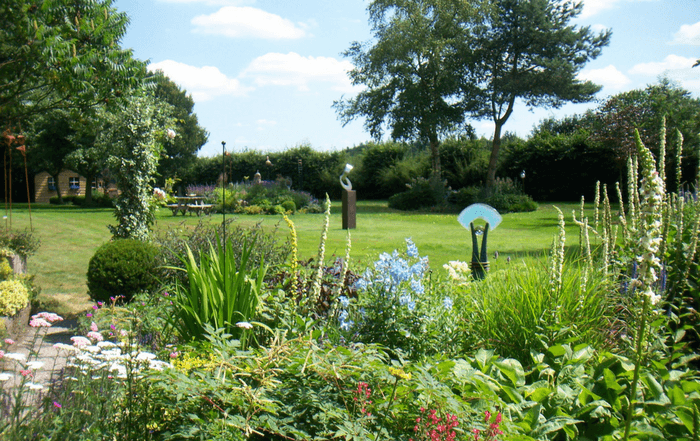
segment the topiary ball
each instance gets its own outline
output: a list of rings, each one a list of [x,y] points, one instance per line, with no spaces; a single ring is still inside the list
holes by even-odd
[[[158,247],[152,244],[133,239],[117,239],[102,245],[90,260],[87,275],[88,294],[95,301],[108,301],[112,297],[122,296],[123,300],[127,302],[137,293],[154,289],[157,281],[154,277],[158,252]]]

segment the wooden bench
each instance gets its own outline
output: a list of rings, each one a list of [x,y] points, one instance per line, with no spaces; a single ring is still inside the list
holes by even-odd
[[[182,212],[183,216],[187,210],[187,206],[186,205],[176,204],[169,204],[165,206],[172,210],[173,216],[177,216],[178,212]]]
[[[202,213],[206,214],[210,213],[213,206],[212,204],[188,204],[187,206],[187,210],[190,214],[194,212],[197,216],[201,216]]]

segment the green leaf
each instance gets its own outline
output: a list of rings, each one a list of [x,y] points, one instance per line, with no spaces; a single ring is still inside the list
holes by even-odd
[[[494,365],[498,367],[501,372],[510,380],[513,385],[517,387],[525,385],[525,378],[524,371],[520,362],[514,359],[506,359],[504,360],[495,362]]]

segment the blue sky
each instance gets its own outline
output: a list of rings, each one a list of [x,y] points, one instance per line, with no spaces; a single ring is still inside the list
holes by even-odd
[[[264,151],[278,151],[307,142],[316,150],[340,150],[370,140],[360,120],[343,127],[331,106],[334,100],[352,96],[359,90],[352,87],[346,73],[353,65],[341,55],[353,41],[368,41],[371,37],[366,10],[367,0],[116,0],[113,6],[129,15],[131,22],[122,46],[133,49],[137,58],[150,61],[150,68],[162,70],[193,97],[200,124],[210,132],[210,139],[200,152],[201,157],[221,153],[221,141],[227,141],[227,150],[254,149]],[[604,99],[610,95],[656,83],[663,74],[700,98],[700,67],[690,68],[700,56],[700,0],[584,0],[584,11],[575,23],[598,30],[612,28],[611,44],[581,72],[580,77],[604,86],[597,98]],[[559,117],[583,111],[596,104],[568,105],[556,110],[544,109],[530,111],[520,103],[504,128],[525,138],[539,121],[549,116]],[[493,124],[488,121],[471,121],[480,136],[492,137]]]

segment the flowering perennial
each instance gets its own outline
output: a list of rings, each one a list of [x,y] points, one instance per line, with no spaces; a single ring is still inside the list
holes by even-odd
[[[439,416],[437,410],[431,409],[426,412],[426,408],[420,407],[421,416],[416,418],[416,425],[414,426],[415,438],[410,438],[409,441],[416,441],[420,440],[431,441],[452,441],[456,439],[456,433],[453,429],[459,425],[459,423],[456,416],[446,413],[444,417]]]
[[[657,256],[662,238],[662,212],[661,207],[663,203],[665,192],[664,183],[656,170],[655,163],[651,153],[648,148],[643,145],[637,131],[635,133],[638,153],[641,161],[642,176],[639,213],[640,219],[640,236],[638,242],[638,251],[636,259],[638,263],[638,275],[632,282],[632,286],[640,289],[643,295],[649,297],[652,305],[657,304],[661,297],[655,293],[653,286],[658,279],[658,275],[661,269],[661,262]]]

